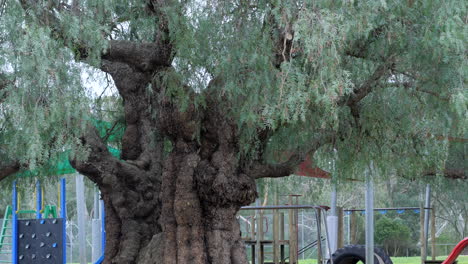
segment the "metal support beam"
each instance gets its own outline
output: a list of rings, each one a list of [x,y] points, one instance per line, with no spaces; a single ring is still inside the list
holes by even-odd
[[[66,224],[67,220],[66,199],[66,182],[65,178],[62,178],[60,182],[60,198],[61,196],[60,203],[61,208],[60,212],[60,216],[63,220],[62,221],[62,225],[63,237],[62,235],[63,243],[62,247],[63,253],[63,261],[62,259],[63,264],[66,264],[67,262],[66,258],[67,254],[66,255],[67,249],[66,251],[67,246],[66,239]]]
[[[99,194],[97,189],[95,186],[94,191],[93,216],[92,221],[92,261],[93,263],[97,261],[101,256],[102,255],[101,244],[101,225],[99,209]]]
[[[337,206],[337,197],[336,184],[334,183],[332,184],[331,199],[331,211],[329,216],[327,216],[328,232],[330,234],[329,238],[330,242],[329,241],[330,247],[330,252],[328,252],[328,258],[331,258],[331,255],[337,250],[338,240],[338,227]]]
[[[371,160],[370,168],[366,170],[366,193],[365,197],[366,205],[366,225],[365,229],[366,251],[366,264],[374,264],[374,195],[372,173],[374,173],[373,167],[373,163]]]
[[[78,226],[79,234],[78,232],[79,246],[79,264],[87,264],[86,257],[86,234],[85,213],[86,215],[84,192],[84,185],[83,176],[79,174],[76,174],[76,192],[77,198],[76,196],[77,210]]]
[[[41,219],[42,217],[41,213],[42,207],[42,192],[40,182],[38,179],[36,182],[36,217],[37,219]]]
[[[18,235],[18,217],[17,213],[18,209],[18,197],[16,181],[13,182],[12,197],[12,248],[12,255],[11,253],[12,258],[12,262],[13,264],[17,264],[18,262],[18,239],[17,241]]]
[[[425,203],[424,218],[424,237],[425,241],[424,246],[425,244],[425,249],[424,260],[428,259],[427,258],[428,247],[429,229],[430,210],[431,202],[431,189],[430,184],[427,184],[426,187]]]

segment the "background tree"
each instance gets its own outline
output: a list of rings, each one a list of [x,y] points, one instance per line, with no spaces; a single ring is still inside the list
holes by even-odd
[[[410,229],[400,221],[392,219],[386,217],[382,217],[376,222],[375,229],[376,230],[375,235],[376,242],[384,247],[385,251],[389,253],[392,256],[399,256],[401,250],[406,248],[410,242]]]
[[[249,204],[257,197],[255,179],[284,177],[293,173],[297,165],[311,154],[321,166],[333,157],[337,170],[358,177],[373,159],[380,170],[410,175],[441,174],[455,178],[467,178],[463,170],[445,168],[448,142],[436,138],[463,137],[466,126],[466,94],[463,89],[466,67],[464,23],[467,7],[457,1],[327,1],[177,1],[173,0],[125,1],[53,1],[1,1],[1,37],[2,105],[2,148],[13,165],[35,167],[63,148],[70,148],[73,167],[97,184],[103,196],[107,215],[106,263],[247,263],[235,216],[240,206]],[[92,113],[81,81],[81,63],[100,69],[113,79],[123,104],[125,131],[122,138],[120,159],[113,157],[92,122]],[[277,158],[275,152],[290,152],[290,156]]]

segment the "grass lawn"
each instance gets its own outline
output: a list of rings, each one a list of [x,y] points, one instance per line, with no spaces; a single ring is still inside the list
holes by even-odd
[[[421,257],[391,257],[392,260],[394,264],[419,264],[421,263],[420,258]],[[468,264],[468,256],[459,256],[457,260],[459,264]],[[300,259],[299,264],[317,264],[317,260],[313,259],[307,259],[305,260],[301,260]],[[441,256],[436,258],[438,259],[436,260],[443,260],[447,257],[445,256]]]

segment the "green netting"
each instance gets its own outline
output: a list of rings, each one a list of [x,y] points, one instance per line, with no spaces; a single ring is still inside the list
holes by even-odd
[[[64,151],[63,153],[59,154],[57,159],[49,161],[48,163],[41,167],[37,169],[33,170],[22,170],[18,172],[15,176],[20,177],[29,177],[53,175],[58,175],[71,174],[77,171],[70,165],[69,159],[70,151]],[[91,119],[91,121],[95,126],[98,130],[100,136],[105,139],[106,142],[116,142],[120,141],[124,130],[124,126],[120,124],[114,125],[108,122],[96,119]],[[120,150],[107,146],[109,151],[114,157],[120,158]]]
[[[35,170],[22,170],[15,174],[18,177],[31,177],[43,175],[58,175],[71,174],[77,172],[71,165],[69,161],[69,150],[59,155],[59,158],[55,161],[51,161],[47,164],[40,168]],[[108,147],[109,152],[115,157],[120,158],[120,150],[114,148]]]

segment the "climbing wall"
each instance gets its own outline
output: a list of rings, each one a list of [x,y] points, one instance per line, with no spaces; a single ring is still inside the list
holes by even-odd
[[[18,220],[18,264],[62,264],[63,258],[63,227],[61,218],[49,218],[47,219],[30,219]]]

